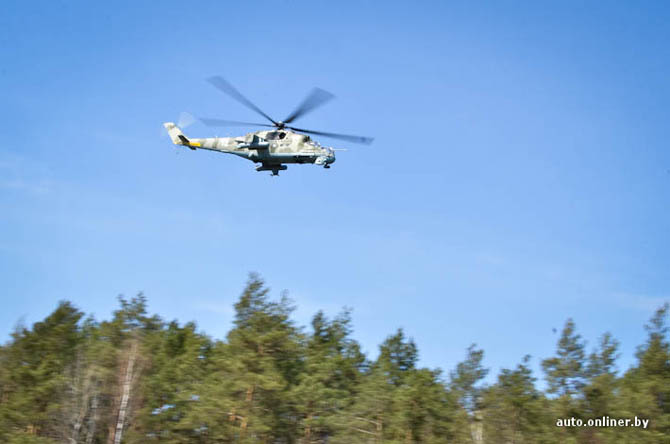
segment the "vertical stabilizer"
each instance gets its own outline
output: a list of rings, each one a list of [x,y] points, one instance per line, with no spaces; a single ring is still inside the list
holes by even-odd
[[[166,122],[168,123],[164,123],[164,126],[168,132],[168,133],[174,144],[182,145],[188,143],[188,139],[184,135],[180,129],[175,123],[171,122]]]
[[[171,122],[166,122],[164,125],[173,143],[177,145],[182,145],[187,146],[192,149],[195,149],[194,146],[198,146],[198,144],[192,142],[184,135],[179,127],[175,123]]]

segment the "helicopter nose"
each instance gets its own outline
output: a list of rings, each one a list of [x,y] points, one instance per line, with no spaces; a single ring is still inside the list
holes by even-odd
[[[331,164],[335,162],[336,159],[334,155],[332,154],[328,156],[326,162],[327,164]]]

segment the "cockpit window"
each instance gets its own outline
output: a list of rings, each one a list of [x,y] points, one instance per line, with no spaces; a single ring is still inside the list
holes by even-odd
[[[286,133],[282,132],[269,132],[268,134],[267,132],[266,140],[272,140],[270,141],[277,140],[281,140],[285,138],[286,137]]]

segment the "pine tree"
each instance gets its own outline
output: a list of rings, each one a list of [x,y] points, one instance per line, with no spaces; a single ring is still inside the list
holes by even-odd
[[[394,388],[389,382],[381,367],[373,364],[364,375],[355,400],[353,404],[344,417],[341,423],[348,429],[334,439],[334,443],[381,443],[388,434],[387,430],[389,421],[393,411],[393,392]]]
[[[615,415],[616,397],[619,383],[616,373],[616,361],[619,356],[618,352],[619,342],[613,338],[611,334],[607,332],[601,336],[597,348],[590,354],[584,371],[585,381],[581,395],[582,404],[579,408],[582,417],[586,419],[601,419],[605,417]],[[616,442],[617,430],[609,428],[594,427],[580,430],[580,439],[584,441]]]
[[[79,322],[83,314],[67,302],[61,302],[56,309],[44,321],[36,323],[31,330],[21,326],[12,334],[12,344],[3,349],[3,385],[2,402],[0,406],[0,438],[6,442],[14,442],[25,441],[40,442],[39,438],[51,438],[58,441],[66,439],[68,430],[62,419],[67,416],[67,406],[64,402],[66,391],[68,387],[67,371],[74,363],[78,346],[82,338],[79,329]]]
[[[333,442],[367,443],[371,442],[398,443],[423,442],[430,443],[453,442],[465,442],[469,440],[468,423],[457,401],[457,396],[447,390],[440,378],[440,371],[416,367],[418,352],[416,345],[412,339],[407,339],[401,329],[389,337],[380,345],[380,353],[378,359],[372,363],[364,376],[354,404],[350,410],[348,428],[348,434],[338,438]]]
[[[162,321],[156,316],[148,317],[146,310],[146,297],[140,293],[128,300],[119,295],[120,309],[116,310],[110,326],[113,333],[111,340],[113,345],[117,348],[116,385],[113,389],[113,401],[111,405],[111,414],[112,422],[108,423],[107,440],[109,444],[120,444],[129,425],[135,425],[133,415],[138,408],[141,401],[139,394],[139,384],[143,371],[147,367],[152,351],[147,349],[145,345],[146,337],[162,329]]]
[[[587,383],[583,389],[586,411],[591,417],[595,418],[600,417],[612,412],[616,389],[617,378],[615,365],[618,357],[619,342],[613,338],[611,334],[607,332],[600,339],[598,348],[589,355],[588,362],[585,374],[587,379]]]
[[[458,363],[455,371],[450,374],[450,385],[451,389],[457,397],[462,408],[467,412],[470,425],[470,431],[474,441],[481,441],[482,429],[480,408],[481,406],[481,395],[483,388],[480,383],[488,373],[488,369],[482,366],[484,351],[476,348],[476,344],[471,344],[467,350],[467,355],[465,361]]]
[[[585,368],[584,370],[585,357],[584,353],[585,343],[582,341],[581,336],[575,333],[575,324],[572,319],[568,319],[562,331],[557,347],[557,356],[542,361],[542,366],[545,373],[548,386],[548,392],[563,397],[571,398],[580,392],[584,384]]]
[[[384,442],[403,439],[407,433],[402,421],[397,418],[397,391],[404,383],[409,371],[413,370],[418,357],[416,346],[411,339],[407,340],[401,328],[395,334],[388,337],[380,346],[380,353],[378,358],[370,367],[363,379],[356,401],[351,410],[349,428],[352,433],[353,442]]]
[[[145,442],[151,440],[157,440],[167,443],[194,442],[201,438],[198,428],[201,424],[192,421],[191,413],[200,399],[200,382],[208,377],[208,362],[211,354],[212,344],[208,337],[197,333],[195,323],[188,323],[182,327],[174,320],[168,324],[166,328],[146,336],[144,346],[152,350],[147,367],[144,373],[141,387],[142,405],[136,416],[136,426],[128,436],[129,442]]]
[[[470,440],[467,431],[468,424],[458,404],[456,397],[449,392],[440,378],[441,371],[424,368],[409,370],[404,379],[404,384],[394,392],[394,421],[398,423],[401,434],[396,438],[401,438],[403,442],[432,443],[455,442],[464,442]]]
[[[75,362],[69,373],[70,385],[67,398],[70,411],[68,441],[73,442],[91,443],[103,440],[108,427],[109,415],[105,414],[105,406],[111,405],[113,398],[113,391],[116,385],[115,379],[118,353],[105,333],[108,329],[104,328],[91,317],[84,321],[81,329],[82,341],[77,349]]]
[[[476,411],[479,405],[479,396],[481,392],[481,388],[478,384],[485,378],[488,373],[488,369],[484,368],[482,364],[484,354],[483,350],[476,348],[476,344],[471,344],[467,350],[467,356],[465,361],[458,363],[455,371],[451,373],[451,386],[454,392],[458,394],[461,406],[467,411],[472,414]]]
[[[587,419],[583,410],[582,394],[586,382],[585,343],[577,332],[573,319],[568,319],[563,329],[557,345],[556,356],[543,360],[542,364],[548,387],[547,393],[554,396],[551,402],[551,409],[553,417],[567,420],[574,417],[583,420]],[[560,427],[556,431],[562,441],[569,442],[578,442],[580,438],[585,439],[584,432],[575,427],[568,428]]]
[[[514,370],[502,369],[496,384],[486,390],[483,399],[484,423],[484,441],[488,443],[533,443],[552,442],[550,435],[553,418],[548,417],[546,413],[548,409],[548,400],[535,388],[535,381],[530,368],[530,356],[526,355],[518,366]]]
[[[620,406],[619,413],[621,417],[636,417],[650,419],[650,425],[648,430],[621,430],[619,434],[640,443],[667,442],[670,438],[670,338],[668,338],[668,316],[670,312],[670,306],[667,302],[655,312],[650,321],[645,327],[648,333],[647,342],[639,348],[636,354],[637,364],[626,372],[621,381]]]
[[[351,330],[350,311],[345,311],[332,321],[328,320],[320,310],[312,320],[312,333],[309,337],[305,348],[304,367],[301,372],[300,381],[293,391],[302,420],[300,426],[301,441],[307,443],[326,442],[337,434],[347,433],[342,429],[343,414],[350,405],[361,378],[361,369],[365,360],[358,343],[350,338]]]
[[[201,412],[202,430],[211,439],[227,440],[238,439],[242,442],[270,442],[274,441],[291,442],[297,438],[297,414],[292,394],[302,367],[301,351],[302,337],[289,318],[293,308],[284,294],[278,303],[268,300],[269,290],[257,275],[252,274],[245,289],[235,307],[234,327],[228,334],[227,343],[217,345],[214,350],[212,384],[208,385],[209,391],[202,392],[197,410]]]

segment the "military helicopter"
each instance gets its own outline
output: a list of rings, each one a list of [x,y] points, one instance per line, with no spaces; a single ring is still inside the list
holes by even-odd
[[[209,83],[235,100],[267,119],[271,123],[254,123],[208,118],[199,118],[204,124],[211,127],[232,126],[255,126],[268,127],[273,129],[259,131],[236,137],[190,138],[184,135],[179,126],[172,122],[163,123],[174,144],[185,146],[193,150],[205,149],[239,156],[259,164],[256,168],[257,171],[271,171],[273,176],[278,176],[279,171],[286,170],[286,164],[313,164],[329,168],[335,161],[335,148],[323,146],[310,138],[310,134],[364,144],[372,144],[373,138],[301,129],[288,125],[296,120],[331,100],[334,96],[326,91],[315,87],[290,115],[282,121],[276,121],[251,102],[221,76],[215,76],[207,79]]]

